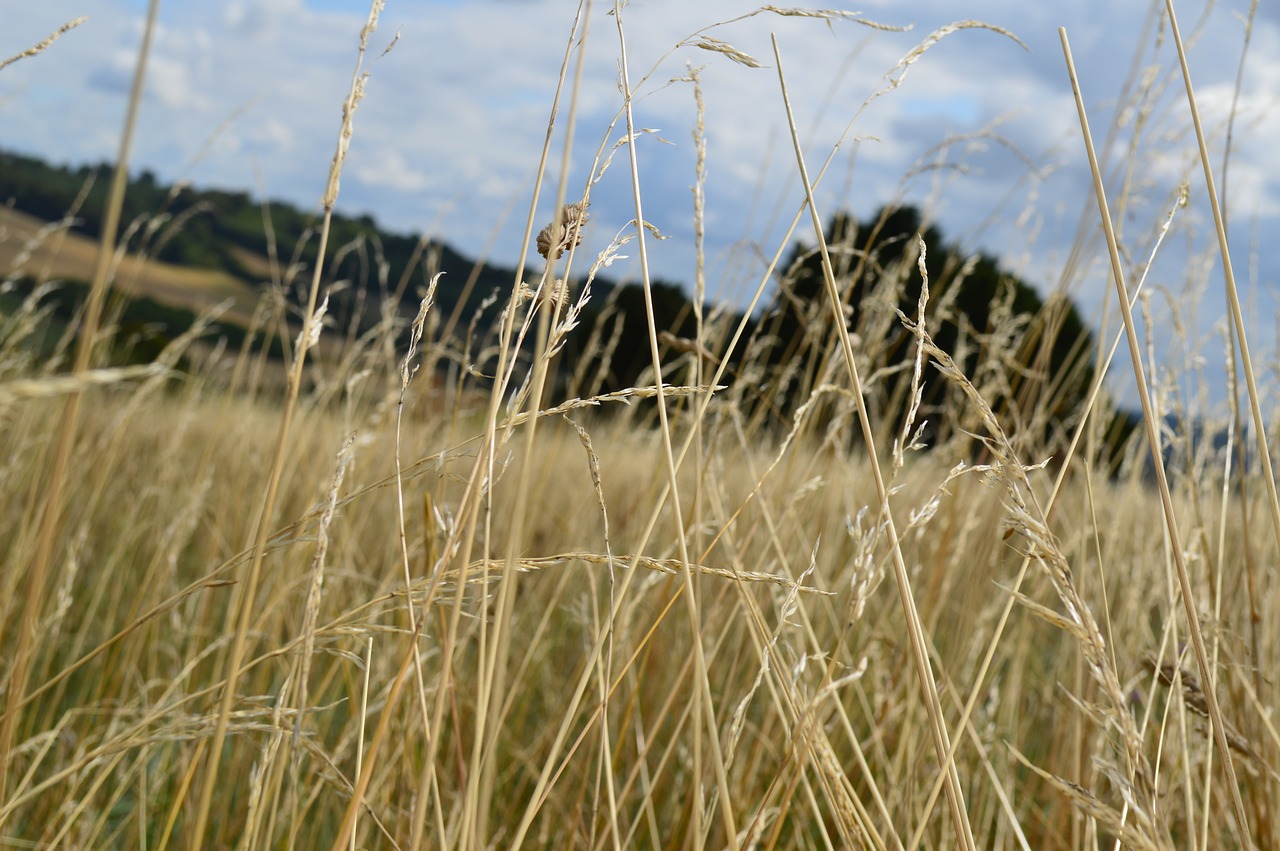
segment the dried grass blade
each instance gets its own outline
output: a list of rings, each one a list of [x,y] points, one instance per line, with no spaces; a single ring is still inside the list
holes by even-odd
[[[1230,752],[1225,723],[1212,683],[1216,682],[1209,661],[1195,604],[1196,596],[1190,582],[1182,542],[1156,433],[1156,421],[1144,369],[1118,247],[1101,173],[1090,132],[1082,94],[1065,28],[1060,27],[1059,32],[1093,179],[1095,194],[1111,261],[1113,281],[1116,287],[1138,389],[1153,467],[1155,471],[1189,634],[1199,668],[1205,681],[1211,685],[1205,692],[1215,740],[1222,754]],[[1249,837],[1249,825],[1232,760],[1221,759],[1236,824],[1242,838]],[[1168,9],[1181,56],[1181,42],[1177,34],[1172,5],[1169,1]],[[1205,164],[1207,180],[1213,183],[1206,159]]]

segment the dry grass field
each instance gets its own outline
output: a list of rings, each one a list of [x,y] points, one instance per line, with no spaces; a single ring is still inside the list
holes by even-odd
[[[313,358],[310,318],[281,365],[263,357],[261,338],[241,351],[205,351],[184,374],[171,368],[197,335],[183,336],[152,366],[106,364],[92,298],[74,338],[47,359],[26,346],[45,318],[36,300],[0,320],[0,846],[16,848],[516,848],[1235,849],[1280,847],[1278,546],[1280,509],[1263,451],[1237,428],[1275,396],[1269,372],[1240,363],[1238,408],[1215,412],[1231,440],[1224,446],[1141,427],[1114,469],[1102,443],[1101,402],[1053,425],[1051,446],[1016,436],[988,399],[1027,325],[989,329],[991,360],[967,376],[930,342],[929,318],[907,317],[917,382],[946,383],[960,423],[926,450],[913,442],[920,415],[874,421],[865,404],[882,391],[888,354],[830,319],[833,301],[818,314],[814,369],[788,407],[762,363],[726,367],[739,330],[716,312],[700,318],[698,349],[649,327],[655,370],[633,387],[586,376],[566,399],[556,356],[597,259],[575,257],[572,220],[547,223],[551,260],[511,290],[495,327],[447,337],[427,292],[416,320],[388,314],[376,334]],[[1143,346],[1131,362],[1115,294],[1095,357],[1099,375],[1142,367]],[[876,271],[883,286],[898,287],[916,268],[918,245]],[[1145,422],[1186,412],[1161,389]],[[63,237],[40,260],[54,270],[80,243]],[[150,264],[118,271],[116,284],[162,272]],[[553,284],[571,263],[575,284],[564,298]],[[826,263],[829,296],[848,282]]]

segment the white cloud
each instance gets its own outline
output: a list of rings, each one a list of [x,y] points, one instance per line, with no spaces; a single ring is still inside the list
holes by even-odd
[[[157,98],[161,107],[169,109],[183,109],[202,106],[209,103],[208,98],[193,88],[189,67],[186,61],[173,55],[157,55],[150,61],[147,92]]]
[[[380,150],[367,154],[351,164],[351,170],[357,178],[368,186],[375,188],[385,188],[408,192],[417,192],[427,187],[431,182],[425,171],[409,164],[402,152],[396,148],[380,146]]]

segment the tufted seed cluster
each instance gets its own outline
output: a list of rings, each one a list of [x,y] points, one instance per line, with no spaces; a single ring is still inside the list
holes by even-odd
[[[554,259],[559,259],[566,249],[576,248],[582,240],[581,229],[588,220],[587,207],[589,202],[579,202],[565,205],[556,219],[539,233],[536,242],[538,253],[543,257],[549,259],[554,246]],[[562,235],[558,240],[555,235]]]

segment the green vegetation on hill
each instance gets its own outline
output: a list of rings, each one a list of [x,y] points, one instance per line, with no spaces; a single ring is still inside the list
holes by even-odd
[[[1053,441],[1087,397],[1094,379],[1094,337],[1072,302],[1058,295],[1046,302],[1033,287],[1003,269],[995,256],[966,253],[948,242],[937,226],[925,225],[914,207],[886,208],[862,223],[845,213],[836,214],[825,234],[837,283],[844,301],[846,325],[883,379],[872,383],[870,403],[888,424],[902,421],[910,401],[912,372],[904,368],[915,356],[915,337],[901,319],[918,320],[923,279],[918,267],[922,249],[930,285],[924,323],[936,345],[951,355],[964,374],[972,378],[1009,430],[1033,434],[1037,442]],[[817,250],[796,246],[792,251],[777,296],[763,325],[775,342],[770,359],[779,369],[779,393],[794,403],[805,399],[833,354],[831,312],[826,300],[821,256]],[[957,428],[979,430],[957,389],[928,369],[920,396],[920,417],[929,421],[923,435],[929,444]]]
[[[924,323],[933,339],[975,383],[1009,430],[1036,445],[1060,447],[1094,383],[1095,338],[1072,302],[1058,295],[1045,301],[1033,287],[1003,269],[994,256],[967,254],[949,242],[936,226],[925,226],[917,208],[886,208],[861,223],[847,213],[837,213],[826,232],[836,283],[844,302],[845,328],[854,333],[867,375],[868,404],[887,444],[908,413],[917,344],[901,319],[917,320],[923,279],[917,268],[918,233],[926,245],[925,266],[931,282]],[[756,417],[785,431],[800,405],[819,404],[823,422],[849,412],[848,399],[813,399],[840,359],[818,250],[797,244],[775,280],[774,296],[761,315],[745,320],[746,342],[729,355],[733,376],[748,376],[757,405],[743,401]],[[575,351],[594,351],[610,377],[610,387],[625,387],[653,381],[642,289],[629,285],[588,307],[575,339]],[[963,432],[982,431],[960,390],[926,365],[916,421],[927,420],[920,437],[930,447]],[[697,335],[694,310],[683,287],[656,281],[652,288],[656,328],[688,342]],[[1102,412],[1113,462],[1132,433],[1136,422],[1122,411]],[[726,343],[731,329],[745,322],[741,314],[722,313],[711,335]],[[613,348],[589,345],[590,336],[617,333]],[[602,317],[621,326],[602,333],[596,326]]]
[[[110,350],[108,358],[113,364],[145,364],[156,360],[164,349],[197,321],[197,314],[189,310],[164,304],[151,298],[125,298],[117,294],[109,301],[105,324]],[[7,280],[0,292],[0,318],[20,314],[27,300],[36,298],[38,308],[47,312],[47,319],[42,333],[32,341],[42,356],[54,354],[54,345],[71,325],[79,322],[88,289],[81,283],[67,283],[42,289],[35,279],[24,276]],[[239,349],[246,340],[248,330],[234,322],[223,319],[208,323],[206,336],[222,339],[230,349]],[[279,358],[284,353],[279,338],[273,338],[267,345],[269,355]],[[175,366],[179,369],[186,369],[188,362],[184,356]],[[0,344],[5,333],[0,330]]]
[[[256,284],[265,277],[259,265],[246,262],[246,254],[265,261],[274,246],[284,266],[296,262],[312,268],[315,263],[317,215],[284,202],[270,201],[265,205],[246,192],[163,185],[150,170],[132,177],[125,195],[122,219],[125,223],[160,216],[179,226],[157,228],[146,244],[130,245],[166,262],[222,271]],[[391,290],[405,273],[422,278],[423,262],[429,257],[432,272],[443,271],[437,302],[445,310],[452,310],[475,263],[438,241],[419,246],[419,237],[383,231],[369,215],[351,216],[335,213],[331,221],[330,246],[366,245],[367,250],[330,253],[330,267],[326,271],[331,280],[350,279],[377,287],[377,266],[386,263],[390,280],[381,282]],[[112,165],[59,166],[11,152],[0,152],[0,202],[49,221],[57,221],[75,210],[75,230],[91,237],[99,236]],[[482,293],[510,285],[515,272],[486,264],[479,269],[474,291]],[[416,299],[415,287],[407,286],[406,301]]]
[[[1031,286],[1002,270],[996,257],[961,253],[912,206],[883,210],[862,223],[846,213],[836,214],[827,231],[837,283],[846,302],[847,327],[855,333],[877,379],[869,382],[870,403],[886,429],[904,418],[909,402],[914,340],[898,315],[916,318],[922,279],[916,268],[917,233],[924,238],[931,293],[925,321],[935,341],[976,381],[1012,430],[1050,440],[1079,408],[1093,380],[1093,336],[1071,303],[1057,296],[1047,304]],[[249,193],[164,185],[148,170],[132,178],[125,196],[125,222],[150,221],[156,226],[136,228],[131,249],[170,263],[221,271],[260,285],[268,275],[266,258],[274,252],[283,268],[308,269],[315,263],[317,216],[282,202],[259,203]],[[349,282],[336,290],[329,312],[342,327],[370,327],[381,316],[377,304],[399,291],[401,315],[411,316],[427,277],[443,271],[436,300],[438,315],[467,317],[453,327],[461,329],[489,295],[509,291],[515,270],[472,261],[443,243],[382,230],[371,216],[333,215],[327,280]],[[836,349],[818,252],[797,244],[776,280],[773,300],[758,317],[720,312],[720,329],[746,324],[746,343],[728,355],[736,375],[750,374],[769,403],[764,415],[782,428],[819,385]],[[575,331],[566,339],[566,358],[577,371],[603,375],[609,390],[653,381],[643,289],[598,278]],[[0,152],[0,202],[49,221],[74,213],[74,229],[88,236],[98,236],[111,166],[54,166],[32,157]],[[921,417],[929,421],[923,438],[930,444],[975,425],[964,421],[956,390],[930,371],[921,398]],[[651,288],[657,329],[689,340],[696,335],[693,305],[680,284],[656,281]],[[124,319],[158,329],[156,339],[177,335],[191,319],[191,313],[142,305],[126,309]],[[67,290],[56,296],[63,318],[74,310],[74,296]],[[1132,429],[1123,423],[1113,439],[1118,446]],[[295,275],[292,290],[300,301],[303,275]],[[500,311],[492,305],[484,314],[492,320]],[[611,345],[592,345],[606,335]]]

